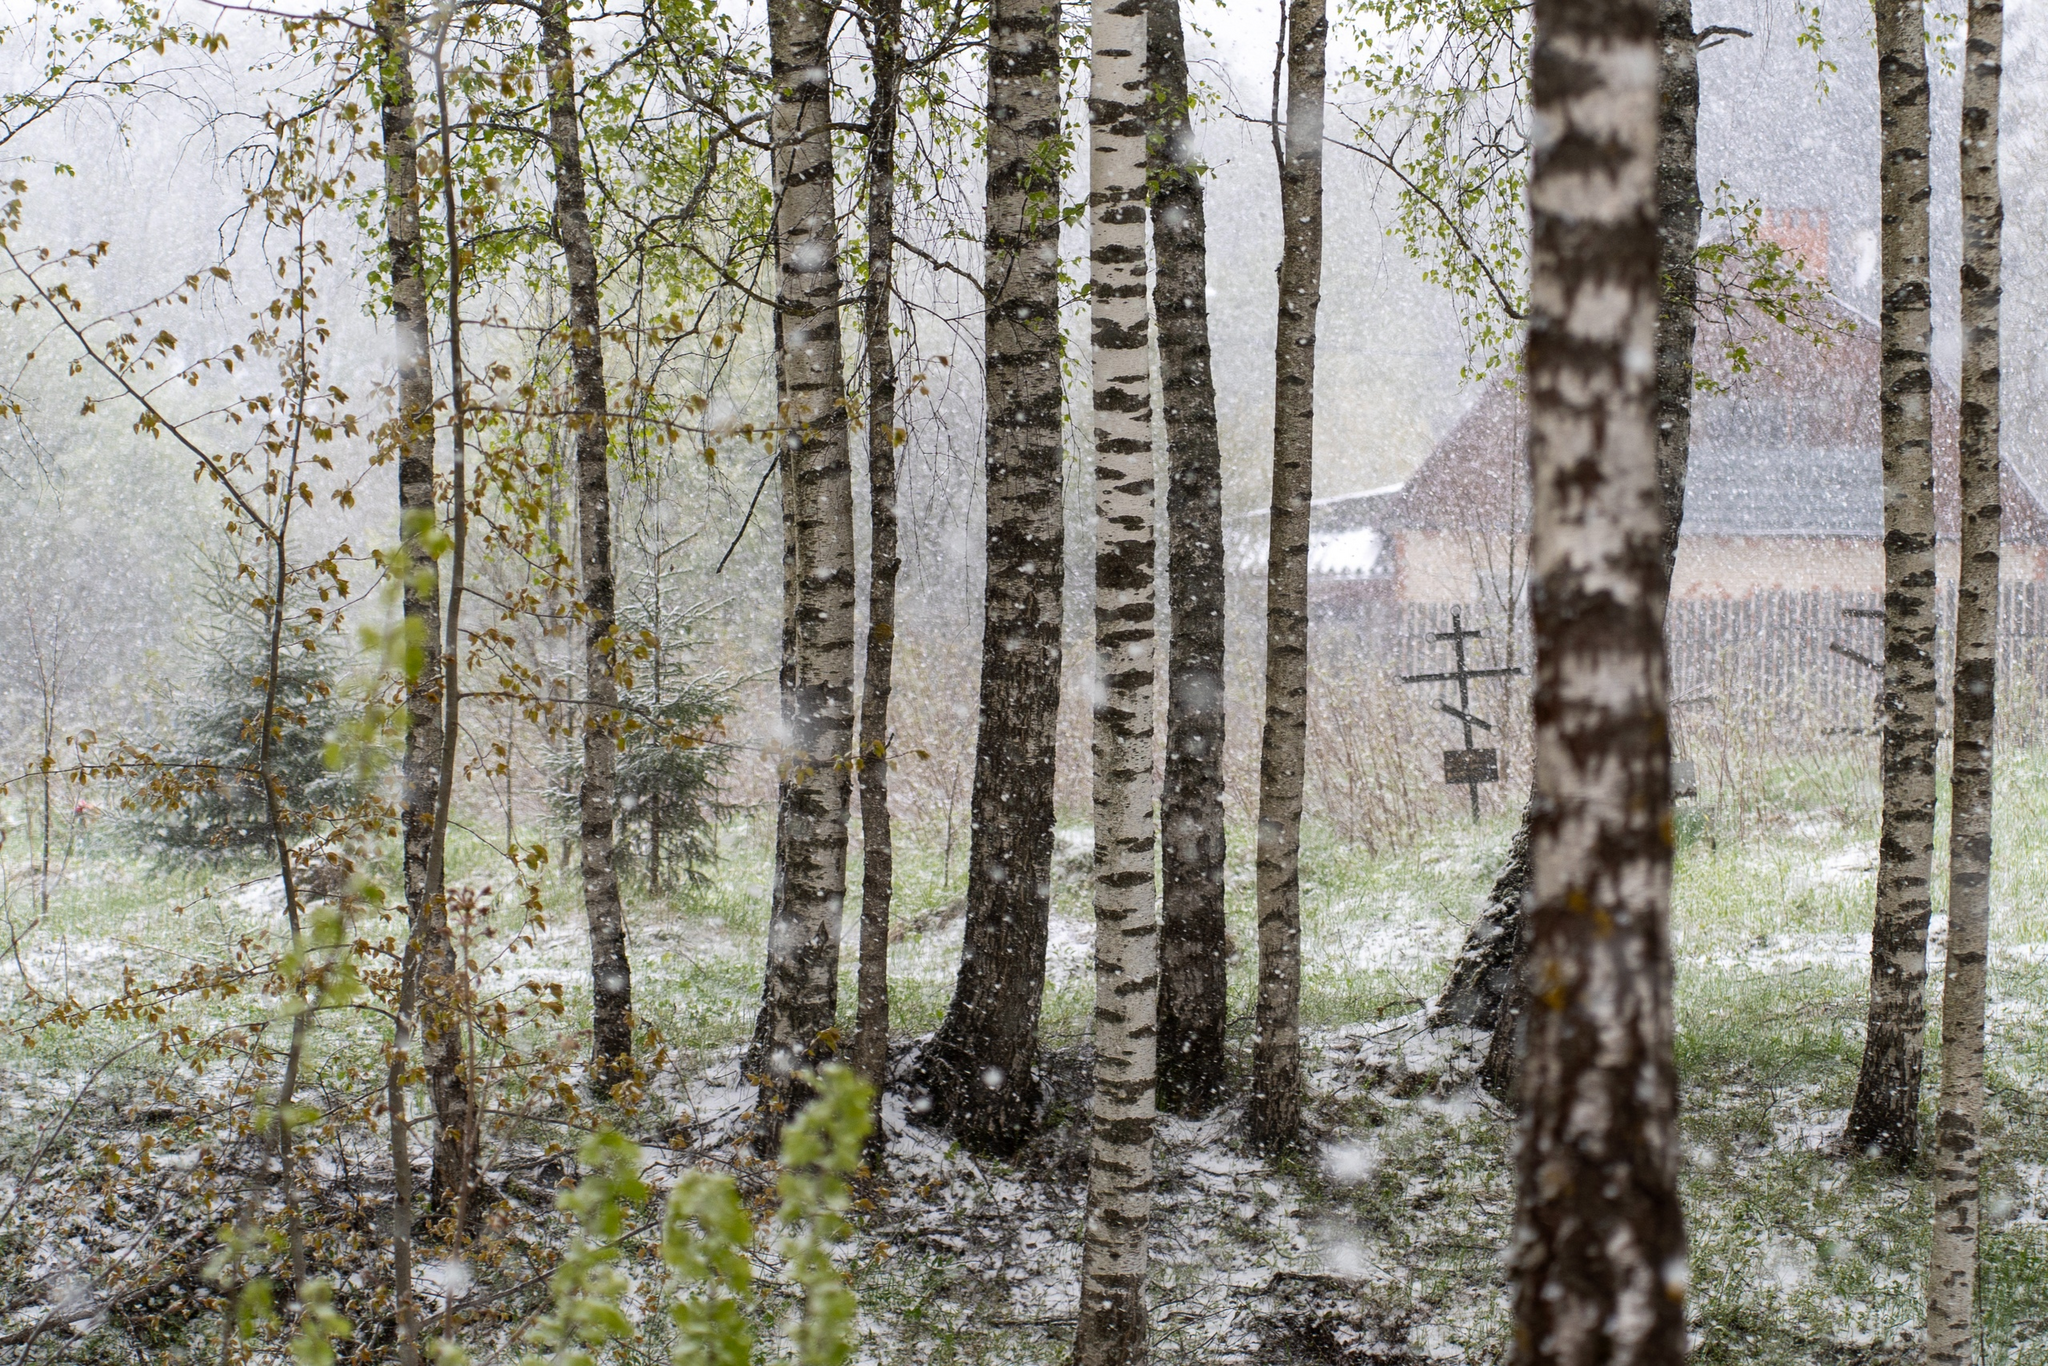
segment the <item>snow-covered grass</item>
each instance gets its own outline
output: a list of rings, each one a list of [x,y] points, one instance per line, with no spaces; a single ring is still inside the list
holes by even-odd
[[[1235,1109],[1162,1124],[1153,1299],[1159,1360],[1180,1362],[1497,1361],[1508,1311],[1497,1259],[1512,1211],[1511,1118],[1471,1080],[1481,1039],[1426,1030],[1422,1015],[1503,852],[1507,824],[1450,827],[1408,850],[1372,858],[1313,827],[1304,853],[1305,991],[1312,1143],[1301,1155],[1271,1164],[1238,1143]],[[1903,1174],[1834,1150],[1860,1049],[1874,842],[1874,787],[1845,760],[1786,769],[1768,819],[1687,807],[1681,814],[1677,895],[1678,1039],[1696,1359],[1716,1363],[1872,1362],[1911,1355],[1928,1221],[1925,1171]],[[870,1363],[1062,1361],[1073,1315],[1085,1149],[1090,924],[1083,829],[1062,829],[1044,1023],[1047,1132],[1010,1163],[969,1157],[890,1101],[888,1162],[873,1184],[855,1264]],[[1983,1307],[1986,1366],[2048,1366],[2048,752],[2009,757],[2000,776]],[[766,827],[741,823],[723,833],[723,856],[698,885],[632,907],[636,1008],[671,1050],[644,1113],[619,1117],[633,1133],[674,1144],[667,1161],[734,1160],[752,1098],[736,1067],[758,997],[768,873]],[[17,863],[5,902],[20,948],[0,970],[0,997],[16,1020],[32,1009],[26,986],[89,1003],[119,989],[124,971],[153,981],[225,956],[242,936],[278,933],[269,884],[172,873],[88,841],[39,924]],[[963,854],[914,829],[899,832],[897,920],[922,927],[893,946],[891,978],[900,1055],[939,1022],[957,959]],[[8,1084],[12,1178],[95,1068],[138,1036],[132,1023],[101,1021],[0,1040]],[[508,976],[561,985],[572,1022],[587,1008],[587,969],[573,881],[542,878],[547,923]],[[148,1121],[125,1106],[170,1065],[147,1047],[116,1062],[93,1085],[92,1136],[129,1150]],[[1235,838],[1229,874],[1234,1050],[1248,1050],[1253,947],[1249,840]],[[245,996],[179,1004],[192,1028],[262,1018],[266,1004]],[[333,1023],[321,1053],[332,1066],[370,1056],[375,1018]],[[472,886],[502,875],[478,848],[459,849],[455,863]],[[507,1135],[506,1153],[547,1139],[528,1129]],[[54,1276],[65,1259],[46,1255],[32,1261]]]

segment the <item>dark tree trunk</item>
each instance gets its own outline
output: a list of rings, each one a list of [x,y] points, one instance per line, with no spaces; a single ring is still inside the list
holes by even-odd
[[[898,549],[895,470],[897,374],[891,332],[894,250],[895,151],[901,60],[900,7],[896,0],[885,0],[872,11],[871,54],[874,84],[868,151],[868,272],[865,326],[869,382],[867,452],[870,489],[869,620],[860,716],[860,794],[863,840],[863,870],[854,1066],[874,1084],[877,1105],[886,1079],[889,1039],[888,946],[891,913],[893,854],[888,797],[889,755],[888,715],[892,677]]]
[[[1322,254],[1322,153],[1327,25],[1323,0],[1290,0],[1287,13],[1287,97],[1284,129],[1275,129],[1283,229],[1277,325],[1272,489],[1267,574],[1265,682],[1257,850],[1258,984],[1252,1090],[1245,1115],[1253,1142],[1272,1152],[1294,1146],[1300,1125],[1300,905],[1299,852],[1308,698],[1308,552],[1311,510],[1316,336]]]
[[[1035,1067],[1050,899],[1056,718],[1060,691],[1064,532],[1057,246],[1060,118],[1058,9],[1050,0],[992,0],[985,258],[987,493],[984,627],[963,956],[951,1004],[921,1063],[919,1084],[939,1118],[970,1148],[1010,1151],[1034,1130],[1039,1093]]]
[[[1527,976],[1532,930],[1527,902],[1527,886],[1531,871],[1525,847],[1521,889],[1517,894],[1523,909],[1515,916],[1505,937],[1505,989],[1497,999],[1495,1020],[1478,1076],[1481,1085],[1497,1098],[1512,1105],[1518,1102],[1517,1084],[1527,1041],[1526,1037],[1530,1000]],[[1525,823],[1532,813],[1525,813]]]
[[[1224,742],[1224,585],[1220,456],[1208,321],[1204,190],[1193,144],[1184,40],[1178,0],[1149,0],[1148,57],[1156,110],[1151,202],[1161,399],[1167,432],[1169,623],[1166,746],[1160,814],[1163,889],[1160,938],[1159,1105],[1168,1112],[1193,1114],[1215,1104],[1225,1081],[1224,1042],[1227,1002],[1222,754]]]
[[[478,1133],[466,1065],[464,1018],[469,994],[450,929],[446,891],[446,851],[461,732],[460,650],[468,526],[467,419],[461,307],[463,284],[455,178],[445,172],[441,178],[442,228],[451,247],[445,266],[451,462],[449,584],[441,642],[441,749],[427,878],[429,932],[420,938],[419,995],[426,1008],[422,1032],[427,1078],[436,1113],[435,1149],[430,1194],[435,1210],[467,1223]],[[453,166],[453,132],[447,97],[446,69],[437,56],[435,90],[442,167]]]
[[[1655,367],[1640,361],[1656,344],[1659,293],[1657,0],[1538,0],[1533,14],[1532,107],[1539,138],[1531,164],[1531,313],[1526,364],[1530,410],[1532,620],[1535,639],[1535,798],[1531,806],[1525,1053],[1518,1084],[1518,1206],[1509,1262],[1515,1297],[1512,1361],[1523,1366],[1676,1366],[1686,1352],[1685,1247],[1679,1193],[1668,922],[1671,866],[1664,522],[1657,461]]]
[[[1522,919],[1523,902],[1529,876],[1529,813],[1525,810],[1510,844],[1507,860],[1490,891],[1482,915],[1467,938],[1449,982],[1431,1014],[1430,1022],[1434,1027],[1461,1026],[1494,1031],[1512,980],[1511,967]]]
[[[772,0],[768,12],[775,91],[771,119],[775,182],[780,188],[776,223],[784,459],[791,464],[786,490],[794,501],[794,647],[786,714],[790,722],[778,845],[780,896],[770,925],[762,1003],[750,1055],[750,1071],[762,1079],[756,1150],[770,1156],[779,1149],[781,1125],[803,1092],[797,1072],[832,1054],[844,896],[854,733],[855,559],[850,445],[838,310],[841,290],[831,120],[830,7],[819,0]]]
[[[631,982],[624,914],[614,862],[618,712],[617,674],[613,656],[616,630],[608,468],[608,427],[597,264],[589,219],[576,102],[575,74],[566,0],[542,0],[542,57],[548,63],[550,136],[555,170],[555,231],[564,253],[569,301],[568,337],[571,362],[586,695],[583,722],[583,766],[579,804],[583,894],[591,945],[593,997],[593,1076],[604,1092],[631,1076],[632,1031]]]
[[[1660,79],[1657,198],[1660,257],[1660,305],[1658,315],[1656,373],[1657,474],[1663,510],[1663,587],[1669,596],[1682,526],[1689,456],[1698,288],[1697,257],[1702,209],[1697,174],[1699,94],[1698,38],[1693,25],[1692,0],[1658,0]]]
[[[406,563],[402,607],[408,638],[423,641],[417,673],[409,679],[406,696],[408,719],[403,766],[402,828],[405,895],[415,937],[428,929],[435,915],[429,879],[442,750],[440,573],[427,543],[438,526],[430,322],[423,271],[415,87],[410,65],[410,18],[403,5],[392,5],[379,24],[386,69],[381,86],[385,168],[386,228],[394,327],[398,343],[397,415],[392,432],[398,449],[401,544]]]
[[[774,471],[777,476],[781,527],[781,584],[782,590],[777,681],[779,718],[783,735],[790,733],[795,702],[796,672],[797,554],[795,464],[783,403],[778,396],[778,431]],[[778,765],[771,891],[771,924],[784,915],[787,867],[786,844],[790,821],[790,789],[788,765]],[[775,379],[777,396],[786,392],[782,320],[779,311],[772,319]],[[766,1061],[758,1029],[744,1064],[748,1076],[762,1074]],[[780,219],[780,182],[775,187],[775,216]]]
[[[1968,11],[1960,156],[1964,226],[1961,280],[1963,339],[1960,391],[1960,563],[1953,685],[1952,820],[1949,871],[1949,929],[1942,1004],[1942,1060],[1935,1148],[1933,1236],[1928,1280],[1927,1359],[1931,1366],[1968,1366],[1973,1354],[1980,1235],[1986,992],[1990,898],[2000,559],[2000,314],[2003,209],[1998,166],[2003,20],[2001,0],[1974,0]]]
[[[1880,0],[1876,6],[1881,126],[1881,341],[1880,408],[1883,454],[1886,595],[1881,774],[1883,792],[1867,1030],[1858,1084],[1845,1135],[1847,1146],[1908,1164],[1916,1155],[1926,1012],[1924,995],[1936,794],[1936,570],[1929,346],[1929,90],[1921,0]]]
[[[398,343],[398,386],[394,444],[398,447],[401,541],[407,570],[401,603],[409,637],[424,641],[418,672],[408,682],[401,820],[410,953],[421,966],[427,1014],[424,1039],[431,1097],[435,1107],[434,1164],[429,1200],[444,1213],[459,1199],[472,1119],[456,1023],[447,1007],[457,989],[455,956],[439,874],[437,829],[445,803],[445,705],[439,563],[426,546],[438,523],[430,319],[423,269],[416,119],[417,95],[410,64],[411,18],[399,4],[381,12],[376,20],[383,74],[380,84],[381,119],[385,145],[386,227],[393,317]]]

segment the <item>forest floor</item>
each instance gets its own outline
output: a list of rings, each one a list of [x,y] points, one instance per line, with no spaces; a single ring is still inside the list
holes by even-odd
[[[1513,1206],[1509,1114],[1474,1084],[1475,1036],[1426,1029],[1422,1016],[1505,849],[1506,818],[1449,827],[1402,851],[1375,856],[1314,829],[1304,855],[1304,962],[1311,1142],[1299,1157],[1268,1163],[1239,1143],[1237,1109],[1162,1124],[1151,1292],[1160,1362],[1497,1362],[1508,1309],[1499,1260]],[[1678,1047],[1695,1360],[1705,1363],[1875,1363],[1914,1359],[1929,1212],[1926,1169],[1905,1173],[1836,1151],[1861,1045],[1875,842],[1873,791],[1824,765],[1802,765],[1747,801],[1681,809],[1675,919]],[[1090,926],[1084,829],[1062,828],[1044,1020],[1045,1133],[1011,1163],[973,1158],[887,1103],[888,1150],[851,1258],[868,1363],[1061,1362],[1073,1327],[1085,1159]],[[1991,985],[1982,1358],[1987,1366],[2048,1366],[2048,753],[2027,751],[2001,770]],[[758,997],[768,874],[766,825],[741,823],[724,831],[722,858],[680,894],[636,898],[632,916],[636,1007],[671,1050],[628,1130],[662,1147],[666,1168],[739,1161],[751,1094],[737,1068]],[[5,1082],[8,1313],[32,1315],[65,1291],[66,1267],[119,1252],[124,1219],[78,1163],[156,1160],[175,1168],[176,1134],[152,1133],[144,1095],[167,1074],[119,1023],[103,1021],[0,1043]],[[107,997],[128,973],[168,976],[260,930],[276,899],[260,882],[200,890],[106,846],[78,852],[39,923],[12,861],[4,900],[17,945],[0,993],[17,1022],[35,999]],[[901,843],[892,987],[900,1058],[943,1014],[959,947],[964,840],[950,852],[914,830]],[[570,882],[541,882],[549,923],[519,950],[518,978],[562,989],[570,1018],[587,1007],[587,960]],[[497,1151],[491,1180],[510,1192],[549,1142],[540,1124]],[[1250,946],[1251,866],[1237,839],[1228,876],[1232,933]],[[1232,963],[1234,1049],[1249,1049],[1250,952]],[[63,1215],[24,1163],[79,1184]],[[86,1324],[61,1350],[91,1355]],[[1931,1029],[1927,1114],[1938,1072]],[[213,1003],[215,1019],[254,1009]]]

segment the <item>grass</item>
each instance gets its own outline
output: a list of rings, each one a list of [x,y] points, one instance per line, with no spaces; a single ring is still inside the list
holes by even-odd
[[[1507,824],[1449,827],[1402,851],[1371,857],[1311,825],[1303,853],[1304,1010],[1318,1151],[1271,1167],[1237,1148],[1230,1116],[1163,1126],[1154,1301],[1162,1361],[1498,1360],[1507,1310],[1497,1260],[1512,1209],[1509,1117],[1471,1084],[1472,1049],[1419,1030],[1416,1008],[1434,992],[1507,843]],[[1881,1361],[1907,1354],[1920,1316],[1928,1220],[1926,1175],[1836,1156],[1830,1145],[1850,1101],[1861,1038],[1876,793],[1853,759],[1820,757],[1769,775],[1770,802],[1736,810],[1715,801],[1681,810],[1673,938],[1678,964],[1677,1039],[1696,1360],[1757,1366]],[[1062,1361],[1079,1218],[1076,1125],[1014,1165],[968,1162],[941,1141],[895,1161],[856,1274],[875,1362]],[[2048,751],[2008,757],[2000,777],[1981,1309],[1985,1366],[2048,1366]],[[125,970],[151,980],[231,956],[245,936],[278,934],[261,895],[232,877],[151,866],[104,835],[87,835],[40,921],[15,867],[3,899],[18,942],[0,990],[16,1023],[33,1009],[23,983],[86,1003],[117,990]],[[631,912],[636,1008],[671,1050],[655,1107],[709,1107],[753,1021],[766,923],[769,832],[745,822],[724,831],[722,857],[697,883],[658,898],[636,895]],[[230,1063],[198,1079],[147,1047],[108,1063],[140,1027],[99,1018],[2,1038],[13,1176],[76,1095],[93,1098],[55,1153],[74,1176],[109,1132],[132,1155],[134,1098],[151,1079],[228,1087],[240,1083]],[[1093,1000],[1085,953],[1089,889],[1070,862],[1055,883],[1055,944],[1042,1028],[1064,1115],[1080,1113],[1078,1053]],[[508,976],[559,984],[572,1022],[589,1008],[575,885],[554,873],[537,884],[546,923]],[[898,1034],[928,1032],[946,1008],[958,921],[903,939],[891,954]],[[896,915],[907,922],[960,896],[965,858],[918,829],[900,832]],[[1226,889],[1232,938],[1232,1046],[1248,1050],[1254,941],[1249,840],[1235,833]],[[363,1070],[375,1059],[377,1023],[367,1017],[322,1027],[320,1067]],[[198,1032],[263,1018],[262,1001],[220,995],[179,1005],[177,1022]],[[459,846],[451,864],[473,884],[501,875],[480,846]],[[14,1228],[7,1261],[30,1260],[35,1230]],[[1927,1114],[1938,1082],[1938,1041],[1930,1030]]]

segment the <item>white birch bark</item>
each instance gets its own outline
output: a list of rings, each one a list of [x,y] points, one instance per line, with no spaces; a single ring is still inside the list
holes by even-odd
[[[1076,1353],[1077,1366],[1118,1366],[1146,1359],[1147,1326],[1144,1302],[1155,1114],[1158,925],[1154,881],[1154,459],[1152,447],[1146,233],[1147,0],[1093,0],[1090,110],[1091,347],[1096,475],[1094,783],[1096,952],[1095,1067],[1089,1178]]]
[[[1930,1366],[1965,1366],[1971,1360],[1980,1230],[1981,1125],[1985,1101],[1985,1017],[1992,850],[1993,776],[2000,555],[2000,323],[2002,200],[1997,171],[2003,16],[2001,0],[1973,0],[1968,9],[1960,162],[1964,225],[1961,282],[1963,349],[1960,387],[1960,506],[1962,516],[1953,692],[1953,744],[1948,943],[1942,1007],[1941,1076],[1935,1138],[1934,1215],[1928,1286],[1926,1349]]]
[[[830,6],[815,0],[774,0],[768,10],[776,96],[770,117],[776,180],[782,189],[776,218],[784,459],[792,463],[795,547],[794,657],[788,685],[780,895],[770,926],[763,999],[750,1061],[762,1078],[760,1144],[772,1153],[792,1095],[791,1073],[831,1052],[846,874],[855,652],[855,552],[850,454],[838,303],[841,288],[831,132]]]
[[[1880,409],[1883,468],[1885,591],[1884,721],[1881,748],[1882,805],[1866,1040],[1845,1140],[1852,1148],[1877,1152],[1904,1166],[1916,1157],[1926,1015],[1924,995],[1937,784],[1936,571],[1931,412],[1929,245],[1929,86],[1922,0],[1879,0],[1875,7],[1882,142],[1880,169],[1881,340]]]
[[[408,722],[403,765],[403,873],[408,915],[407,963],[451,957],[445,904],[428,877],[441,777],[442,711],[440,579],[438,562],[426,547],[437,520],[432,354],[422,248],[415,85],[412,70],[413,17],[408,6],[395,0],[370,11],[377,38],[378,93],[385,148],[385,211],[392,312],[397,344],[397,409],[391,432],[398,451],[400,530],[407,568],[402,608],[410,637],[424,643],[419,673],[407,682]],[[404,995],[394,1029],[388,1072],[390,1137],[394,1155],[393,1272],[402,1361],[416,1356],[411,1281],[412,1192],[409,1166],[399,1174],[399,1154],[410,1154],[410,1126],[398,1080],[412,1067],[411,1043],[417,1027],[414,994]],[[447,1071],[436,1067],[437,1153],[444,1151],[453,1107],[443,1107]],[[406,981],[418,981],[415,967]]]
[[[577,105],[576,72],[567,0],[542,0],[542,56],[548,65],[550,137],[556,180],[555,221],[568,286],[579,557],[584,612],[581,624],[586,684],[586,714],[581,718],[583,759],[579,812],[582,889],[591,945],[593,1000],[593,1077],[602,1095],[632,1076],[631,979],[624,910],[614,860],[617,800],[618,674],[606,383],[603,358],[599,267],[588,209]]]
[[[1531,313],[1527,354],[1536,733],[1524,1055],[1519,1077],[1518,1200],[1509,1264],[1516,1298],[1512,1360],[1522,1366],[1627,1366],[1684,1360],[1685,1243],[1677,1186],[1676,1100],[1668,927],[1671,851],[1663,522],[1654,413],[1659,308],[1657,0],[1537,0],[1532,50]]]

